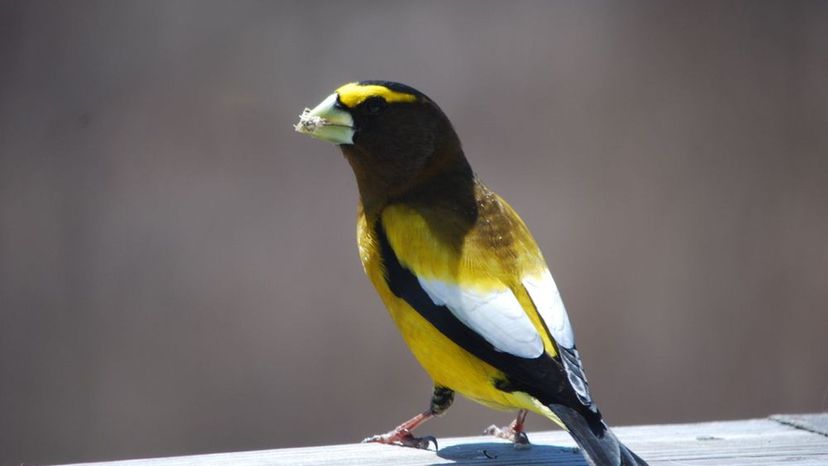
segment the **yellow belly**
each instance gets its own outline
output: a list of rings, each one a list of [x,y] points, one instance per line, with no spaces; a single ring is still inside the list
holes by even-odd
[[[521,392],[508,393],[495,389],[494,380],[505,378],[501,372],[465,350],[445,336],[404,301],[392,295],[383,283],[377,288],[386,288],[380,291],[391,316],[413,354],[418,361],[436,384],[449,388],[470,399],[494,409],[506,410],[527,409],[547,417],[548,410],[531,397]]]

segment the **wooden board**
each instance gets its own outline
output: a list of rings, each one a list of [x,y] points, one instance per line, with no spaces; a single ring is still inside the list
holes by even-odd
[[[808,415],[780,415],[765,419],[685,424],[621,427],[613,429],[619,438],[652,465],[694,466],[709,465],[752,466],[769,465],[828,466],[828,413]],[[406,466],[439,465],[485,465],[489,466],[554,465],[586,466],[569,435],[561,431],[528,433],[534,447],[528,450],[515,450],[506,442],[482,436],[440,439],[440,450],[436,452],[373,444],[355,444],[283,449],[93,463],[97,466],[139,466],[222,465],[245,466],[275,465],[370,466],[383,465]]]

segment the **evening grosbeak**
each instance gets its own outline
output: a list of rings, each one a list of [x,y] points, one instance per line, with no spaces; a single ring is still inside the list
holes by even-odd
[[[604,422],[590,393],[573,332],[560,293],[528,228],[509,204],[479,181],[465,157],[461,143],[448,118],[429,97],[406,85],[384,81],[365,81],[343,85],[311,110],[305,109],[295,130],[338,145],[355,173],[360,197],[357,225],[359,254],[364,268],[411,351],[435,383],[429,409],[387,433],[370,437],[366,441],[426,448],[433,437],[416,438],[411,432],[425,421],[448,410],[456,392],[491,408],[517,411],[517,419],[505,428],[490,427],[487,432],[513,441],[517,448],[530,445],[522,426],[529,410],[558,424],[573,436],[590,465],[646,465],[643,460],[619,442]]]

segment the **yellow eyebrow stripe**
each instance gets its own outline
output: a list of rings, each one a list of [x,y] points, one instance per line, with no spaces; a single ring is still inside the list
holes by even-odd
[[[390,103],[401,102],[413,102],[417,100],[416,96],[411,94],[395,91],[380,85],[370,84],[363,85],[354,82],[346,84],[338,88],[335,92],[339,95],[339,99],[342,104],[349,108],[355,107],[370,97],[377,96],[384,98],[386,102]]]

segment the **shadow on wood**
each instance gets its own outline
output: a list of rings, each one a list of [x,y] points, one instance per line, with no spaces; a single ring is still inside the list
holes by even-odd
[[[462,464],[469,464],[478,462],[491,464],[493,460],[497,460],[498,464],[565,464],[573,466],[587,466],[585,461],[577,448],[532,443],[532,448],[520,450],[514,448],[510,443],[496,442],[474,442],[454,445],[443,448],[436,453],[440,458]],[[445,462],[435,463],[445,465]]]

